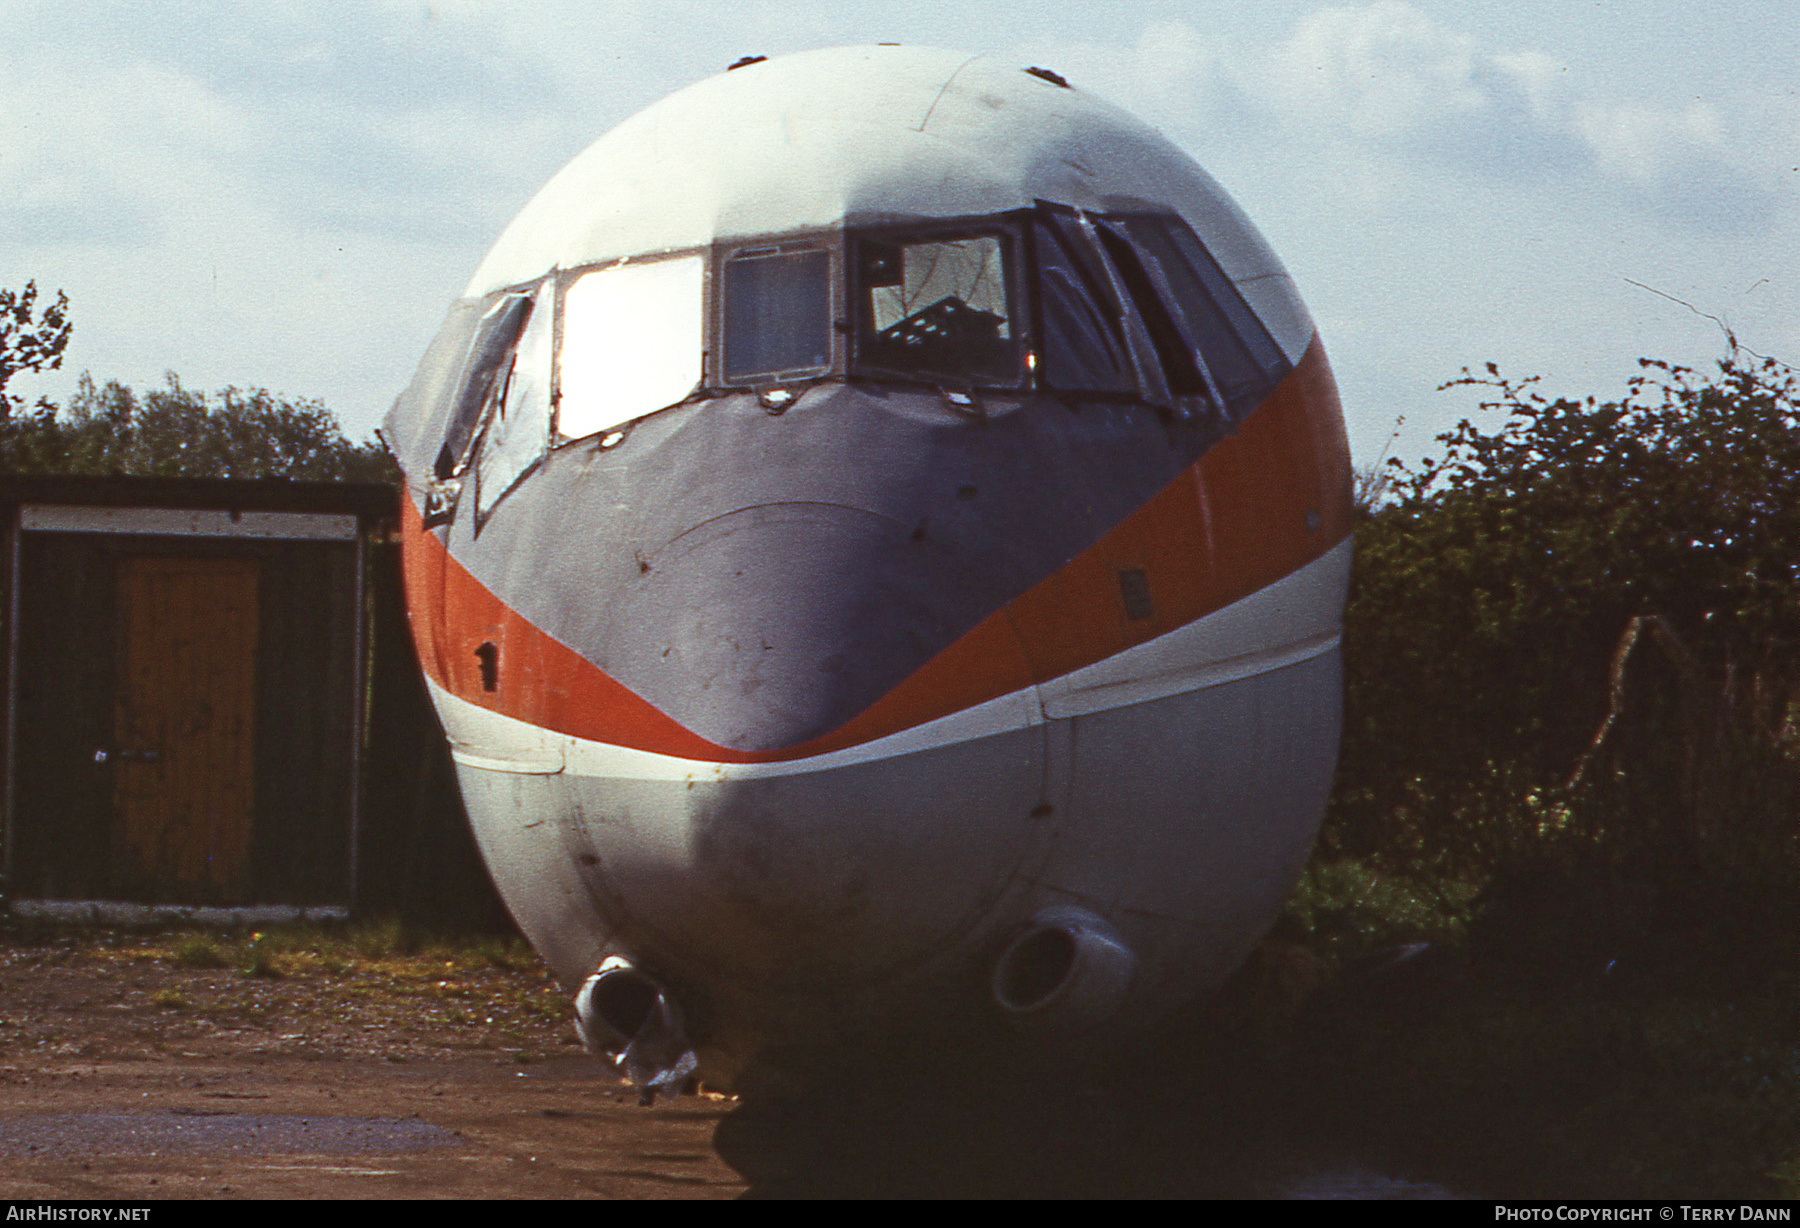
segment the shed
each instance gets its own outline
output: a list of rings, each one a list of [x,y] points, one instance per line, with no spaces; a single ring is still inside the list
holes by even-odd
[[[394,532],[396,492],[379,484],[101,477],[0,477],[5,556],[4,866],[7,901],[17,911],[54,915],[149,908],[342,916],[359,903],[363,781],[367,755],[377,601],[371,590],[372,552]]]

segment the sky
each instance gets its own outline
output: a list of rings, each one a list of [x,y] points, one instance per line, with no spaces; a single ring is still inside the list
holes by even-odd
[[[75,330],[61,372],[15,379],[9,391],[66,399],[82,371],[144,388],[175,372],[190,389],[253,386],[324,401],[357,439],[374,429],[488,247],[539,186],[574,155],[630,114],[744,56],[883,41],[957,48],[1047,68],[1148,120],[1205,166],[1238,200],[1294,274],[1337,372],[1356,462],[1434,453],[1434,437],[1477,411],[1476,390],[1438,386],[1488,362],[1557,394],[1619,396],[1642,356],[1706,368],[1725,353],[1724,323],[1746,349],[1800,364],[1800,19],[1772,0],[1729,6],[1577,0],[1372,0],[1368,3],[973,0],[769,0],[586,0],[276,3],[0,0],[0,287],[67,291]]]

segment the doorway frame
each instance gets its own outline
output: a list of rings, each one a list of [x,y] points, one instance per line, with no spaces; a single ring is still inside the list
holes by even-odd
[[[5,480],[14,497],[6,500],[6,672],[4,706],[4,778],[0,785],[0,892],[0,910],[12,907],[17,831],[18,731],[22,589],[22,546],[25,533],[73,533],[223,540],[343,543],[353,545],[352,653],[346,809],[349,829],[346,912],[355,912],[361,876],[359,862],[362,839],[362,759],[368,703],[370,620],[367,566],[368,530],[377,516],[391,516],[388,491],[346,484],[245,482],[232,480],[30,478]],[[80,901],[77,908],[109,901]]]

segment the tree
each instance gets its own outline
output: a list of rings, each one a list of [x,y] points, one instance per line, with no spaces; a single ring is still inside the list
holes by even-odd
[[[29,281],[21,292],[0,288],[0,419],[10,418],[18,402],[4,391],[14,375],[24,372],[34,373],[59,368],[72,331],[67,313],[69,304],[65,293],[58,291],[56,302],[37,314],[36,303],[38,292],[34,281]],[[40,407],[48,404],[40,399]]]
[[[140,396],[115,380],[98,387],[86,372],[66,412],[42,397],[30,408],[4,391],[13,375],[59,368],[71,333],[66,295],[59,291],[56,302],[38,311],[35,281],[20,291],[0,290],[0,473],[97,474],[333,480],[398,481],[392,460],[378,443],[352,444],[321,401],[279,397],[261,388],[229,387],[211,395],[189,391],[171,371],[165,387]]]
[[[379,443],[353,444],[344,436],[331,412],[319,400],[282,398],[264,389],[229,387],[211,395],[188,390],[171,371],[164,387],[140,395],[115,380],[98,387],[85,372],[65,413],[34,419],[31,430],[19,432],[11,457],[15,471],[202,477],[394,481],[394,464]]]
[[[1347,713],[1343,760],[1326,840],[1339,851],[1475,877],[1527,852],[1560,843],[1610,855],[1731,862],[1732,872],[1791,874],[1795,861],[1796,754],[1800,754],[1800,389],[1790,368],[1733,350],[1713,376],[1650,361],[1618,401],[1546,397],[1490,367],[1449,384],[1484,389],[1483,410],[1506,414],[1499,428],[1485,432],[1466,421],[1442,438],[1445,456],[1413,466],[1391,461],[1393,501],[1365,513],[1346,628]]]

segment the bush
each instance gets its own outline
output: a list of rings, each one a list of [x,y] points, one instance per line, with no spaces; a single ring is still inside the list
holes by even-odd
[[[1365,858],[1392,871],[1477,882],[1520,863],[1603,864],[1616,876],[1662,884],[1694,876],[1791,894],[1800,858],[1794,819],[1800,778],[1800,389],[1790,368],[1733,351],[1712,375],[1649,361],[1619,401],[1541,397],[1533,381],[1509,382],[1494,367],[1447,384],[1483,389],[1483,410],[1506,415],[1491,433],[1466,422],[1442,437],[1442,459],[1388,464],[1386,503],[1364,511],[1345,635],[1347,704],[1343,759],[1322,846],[1328,856]]]

